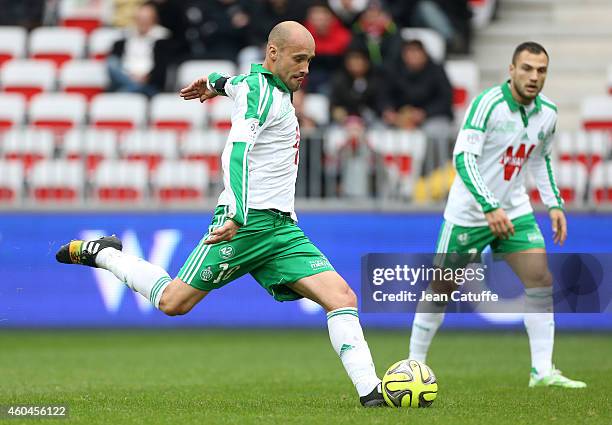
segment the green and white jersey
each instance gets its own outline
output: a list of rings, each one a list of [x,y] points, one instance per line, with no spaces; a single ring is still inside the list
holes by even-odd
[[[557,119],[557,108],[550,100],[541,94],[528,106],[519,105],[513,98],[508,82],[486,90],[473,100],[469,108],[458,136],[453,153],[454,163],[457,173],[449,194],[444,216],[447,221],[456,225],[474,227],[488,225],[483,214],[500,207],[504,209],[511,220],[531,212],[532,208],[525,188],[523,167],[528,166],[532,173],[543,201],[549,208],[563,208],[563,202],[553,176],[550,157]]]
[[[224,189],[219,197],[218,204],[229,206],[228,216],[241,225],[247,225],[248,209],[274,209],[291,213],[292,219],[297,220],[294,210],[295,187],[299,158],[298,154],[300,137],[298,122],[292,102],[290,91],[279,78],[259,64],[252,64],[250,74],[231,77],[213,73],[209,76],[209,87],[234,101],[231,119],[231,127],[222,156],[222,164]]]

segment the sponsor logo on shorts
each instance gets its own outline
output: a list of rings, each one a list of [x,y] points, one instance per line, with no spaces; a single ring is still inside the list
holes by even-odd
[[[235,250],[234,250],[233,246],[229,245],[219,249],[219,255],[224,259],[228,259],[232,258],[235,254]]]
[[[536,232],[532,233],[528,233],[527,236],[529,242],[538,242],[543,241],[543,237],[540,232]]]
[[[460,244],[465,245],[469,242],[469,235],[466,231],[466,233],[462,233],[458,235],[457,239]]]
[[[310,265],[312,270],[316,270],[329,267],[330,265],[329,261],[325,258],[321,258],[319,259],[310,261]]]
[[[214,276],[210,266],[209,266],[203,270],[202,271],[200,275],[202,280],[207,282],[208,281],[212,280],[212,279]]]

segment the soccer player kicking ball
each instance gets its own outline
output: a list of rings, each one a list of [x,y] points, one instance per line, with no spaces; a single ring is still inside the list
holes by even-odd
[[[112,236],[93,241],[75,240],[61,247],[56,256],[59,262],[97,267],[109,270],[129,287],[146,297],[154,306],[170,316],[186,314],[209,293],[248,273],[278,301],[289,301],[307,297],[326,309],[330,339],[360,397],[361,404],[367,407],[385,405],[380,384],[358,317],[356,296],[350,287],[297,225],[294,209],[294,194],[298,167],[300,132],[292,101],[292,92],[297,91],[307,75],[315,50],[314,38],[300,23],[288,21],[277,25],[270,31],[264,65],[252,65],[250,74],[231,77],[214,74],[196,80],[179,93],[185,100],[198,99],[202,102],[218,95],[227,96],[234,101],[232,125],[222,156],[224,190],[221,194],[208,232],[189,256],[174,280],[165,270],[142,259],[122,253],[120,240]]]
[[[584,388],[587,384],[564,377],[552,364],[554,336],[554,317],[552,309],[552,276],[548,268],[544,240],[535,219],[524,185],[523,167],[528,164],[535,180],[542,200],[548,207],[554,234],[554,242],[563,245],[567,235],[566,220],[563,210],[563,202],[555,182],[551,166],[551,147],[557,120],[557,107],[541,93],[546,78],[549,60],[548,54],[542,46],[533,42],[525,42],[515,49],[510,67],[510,80],[500,85],[486,90],[473,100],[469,108],[454,149],[454,163],[457,175],[451,188],[436,248],[438,266],[449,266],[452,259],[463,256],[443,255],[452,253],[478,255],[488,246],[496,253],[504,254],[504,258],[525,286],[526,310],[524,321],[530,344],[532,366],[529,387],[552,386],[568,388]],[[444,303],[420,302],[415,315],[410,342],[410,357],[424,362],[432,339],[443,320],[445,307]],[[428,292],[446,292],[453,282],[433,282]]]

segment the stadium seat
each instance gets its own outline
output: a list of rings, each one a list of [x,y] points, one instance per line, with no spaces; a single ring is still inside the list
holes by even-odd
[[[70,93],[76,93],[84,95],[89,102],[95,96],[103,92],[107,86],[109,82],[107,70],[104,64],[99,61],[89,60],[74,60],[66,63],[59,72],[59,86],[60,90]]]
[[[596,165],[591,174],[590,183],[590,192],[591,202],[597,204],[608,203],[612,203],[612,161],[605,161],[607,162],[602,162]]]
[[[0,71],[0,82],[3,91],[23,94],[28,100],[34,95],[46,91],[52,90],[55,84],[56,72],[55,68],[52,62],[44,60],[16,60],[7,61]]]
[[[104,60],[112,50],[113,44],[123,36],[123,31],[119,28],[105,27],[101,27],[92,31],[92,32],[89,36],[88,49],[89,56],[91,59]]]
[[[54,146],[54,137],[52,132],[48,130],[25,128],[27,129],[17,129],[8,131],[4,137],[3,146],[4,157],[8,160],[18,160],[22,162],[27,173],[36,162],[53,156]]]
[[[210,123],[211,127],[221,130],[229,130],[231,127],[231,118],[234,102],[227,97],[217,97],[207,104],[210,117]]]
[[[155,173],[152,178],[155,195],[160,202],[188,201],[199,200],[203,199],[207,191],[209,180],[208,169],[204,164],[197,162],[183,160],[179,161],[166,160],[162,162]]]
[[[43,93],[33,97],[30,104],[29,110],[30,124],[37,128],[45,128],[61,134],[84,123],[85,119],[87,106],[85,97],[78,94],[56,93]]]
[[[51,27],[40,27],[32,30],[29,39],[29,51],[32,58],[39,59],[47,59],[53,61],[57,67],[61,67],[65,62],[69,60],[83,57],[85,49],[86,35],[83,30],[75,28]]]
[[[581,205],[584,203],[588,178],[587,169],[584,164],[577,162],[560,162],[553,165],[555,177],[560,194],[567,205]],[[530,173],[527,173],[526,186],[531,199],[534,203],[541,203],[540,195],[537,186]]]
[[[14,59],[19,59],[25,56],[27,33],[25,28],[17,26],[0,26],[0,68],[7,61]]]
[[[421,166],[425,153],[426,142],[424,134],[419,131],[412,131],[389,129],[373,129],[368,132],[366,137],[371,148],[383,158],[388,181],[387,189],[389,192],[386,196],[399,196],[403,198],[409,198],[412,194],[416,178],[420,172]]]
[[[177,134],[171,131],[155,130],[136,130],[125,133],[121,146],[121,153],[124,158],[131,161],[141,161],[145,163],[151,171],[164,159],[175,159],[177,156]]]
[[[24,182],[24,173],[23,166],[20,162],[12,161],[0,160],[0,205],[14,205],[20,202],[23,190]]]
[[[326,126],[329,122],[329,99],[327,96],[320,94],[306,94],[304,100],[304,104],[303,106],[305,115],[313,119],[318,126]]]
[[[497,0],[469,0],[468,3],[472,12],[472,17],[471,21],[474,28],[480,29],[485,28],[491,21],[493,17],[496,7]]]
[[[106,21],[110,20],[112,13],[113,3],[108,1],[59,0],[59,17],[60,25],[72,28],[80,28],[88,34],[102,25]]]
[[[82,163],[73,161],[49,159],[40,161],[36,164],[31,171],[29,180],[30,188],[30,197],[35,201],[40,203],[57,202],[77,202],[82,199],[84,182],[84,171]]]
[[[12,128],[14,128],[22,124],[25,120],[26,108],[26,103],[24,98],[22,95],[14,93],[0,93],[0,132],[3,132]]]
[[[93,127],[101,129],[111,129],[117,131],[125,131],[140,128],[146,121],[146,117],[148,101],[145,95],[130,93],[103,93],[93,98],[90,104],[90,122]]]
[[[95,199],[102,202],[120,203],[132,203],[144,200],[146,196],[148,184],[148,171],[146,163],[118,160],[104,160],[97,168],[92,179],[93,195]]]
[[[577,132],[561,132],[556,141],[554,151],[558,152],[558,157],[560,161],[569,162],[579,162],[583,164],[589,172],[594,166],[606,158],[611,150],[612,140],[611,133],[599,131],[579,131]]]
[[[175,93],[163,93],[153,97],[150,103],[150,120],[151,126],[160,129],[166,129],[181,132],[201,128],[206,119],[206,107],[208,102],[201,104],[196,101],[189,102],[182,99]]]
[[[225,145],[226,137],[227,132],[211,130],[198,131],[190,131],[182,144],[181,148],[182,158],[189,160],[202,162],[206,164],[210,175],[214,177],[218,177],[220,173],[220,156]]]
[[[183,88],[199,77],[206,76],[213,72],[230,75],[236,75],[236,67],[232,61],[220,60],[190,60],[184,62],[178,67],[177,74],[177,89]]]
[[[475,62],[468,60],[450,60],[445,63],[445,69],[453,89],[453,105],[457,114],[456,118],[460,120],[463,118],[463,115],[472,98],[478,94],[479,77],[479,70]]]
[[[601,130],[612,131],[612,97],[608,96],[591,96],[583,99],[581,105],[581,116],[584,130]]]
[[[427,52],[433,61],[439,63],[443,63],[446,56],[446,44],[442,36],[434,30],[427,28],[403,28],[401,31],[401,36],[403,40],[420,40],[423,44]]]
[[[115,158],[117,154],[117,136],[116,132],[109,130],[101,130],[88,128],[86,129],[77,129],[69,131],[64,138],[63,150],[65,158],[69,160],[78,160],[84,162],[86,170],[91,174],[102,160]]]

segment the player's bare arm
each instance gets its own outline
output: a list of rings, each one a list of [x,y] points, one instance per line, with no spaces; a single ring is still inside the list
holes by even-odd
[[[567,221],[563,210],[556,208],[554,208],[549,211],[549,215],[551,220],[553,235],[553,239],[554,243],[563,246],[564,243],[567,237]]]
[[[201,103],[214,97],[218,95],[217,93],[210,89],[209,89],[207,84],[208,80],[206,75],[195,80],[190,84],[182,89],[180,92],[180,96],[185,100],[199,99]]]

